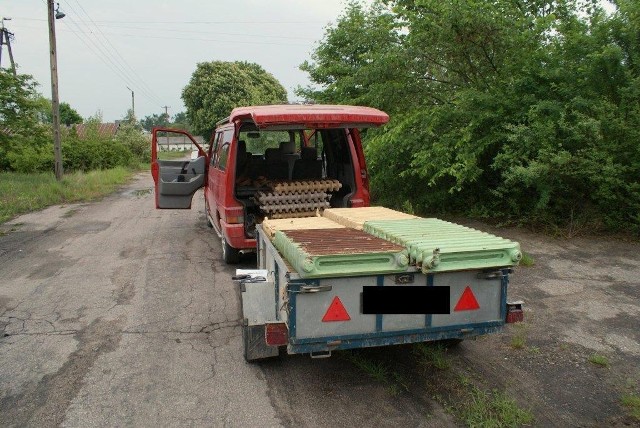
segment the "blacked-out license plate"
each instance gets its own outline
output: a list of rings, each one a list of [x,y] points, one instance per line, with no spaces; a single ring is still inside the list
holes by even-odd
[[[444,286],[433,287],[422,286],[364,286],[362,296],[362,314],[450,314],[450,286]]]

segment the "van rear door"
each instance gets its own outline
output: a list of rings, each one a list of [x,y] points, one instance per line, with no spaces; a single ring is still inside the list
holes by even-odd
[[[190,209],[193,195],[198,189],[204,186],[205,182],[207,166],[207,155],[203,149],[188,132],[179,129],[163,128],[154,128],[152,132],[152,151],[151,171],[155,184],[155,192],[156,208],[165,209]],[[165,152],[160,150],[160,145],[165,147],[167,154],[179,150],[191,151],[194,146],[198,149],[198,155],[191,159],[188,153],[183,158],[173,159],[159,159],[159,153]]]

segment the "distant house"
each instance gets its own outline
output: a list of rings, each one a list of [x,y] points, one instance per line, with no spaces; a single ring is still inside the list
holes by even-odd
[[[120,124],[118,120],[117,122],[113,123],[100,123],[98,126],[98,135],[102,137],[116,137]],[[80,139],[84,139],[86,137],[87,131],[89,127],[87,124],[76,124],[71,126],[71,129],[75,129],[77,134]]]

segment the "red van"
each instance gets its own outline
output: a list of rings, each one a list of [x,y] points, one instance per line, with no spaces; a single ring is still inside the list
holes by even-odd
[[[388,115],[380,110],[367,107],[335,105],[272,105],[234,108],[228,118],[217,123],[217,127],[206,150],[186,131],[158,127],[153,130],[151,171],[154,178],[156,209],[190,209],[193,194],[203,186],[207,220],[222,239],[223,259],[228,263],[238,263],[241,252],[256,251],[256,226],[265,218],[314,215],[314,210],[326,207],[361,207],[369,205],[369,186],[366,166],[358,128],[383,126],[388,120]],[[325,199],[304,205],[293,198],[283,202],[273,211],[269,211],[270,204],[264,202],[274,185],[309,187],[315,183],[333,183],[320,192]],[[190,160],[158,160],[159,145],[172,134],[187,138],[198,148],[198,156]]]

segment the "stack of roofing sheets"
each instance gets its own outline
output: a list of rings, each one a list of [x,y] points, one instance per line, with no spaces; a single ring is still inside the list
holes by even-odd
[[[517,265],[522,256],[518,243],[470,228],[433,218],[422,218],[381,207],[335,208],[324,210],[322,216],[274,220],[265,219],[262,226],[268,236],[287,261],[304,277],[372,275],[405,271],[410,264],[422,269],[423,273],[461,270],[495,268]]]

